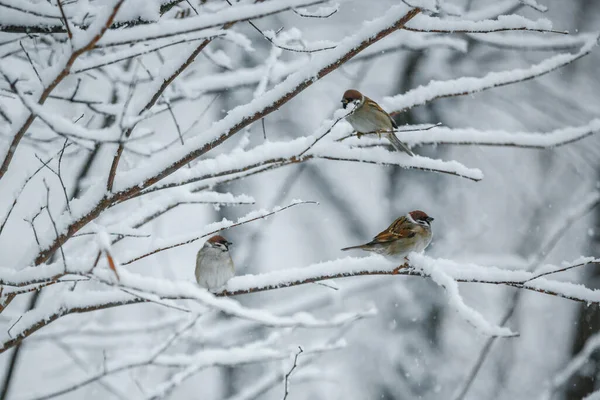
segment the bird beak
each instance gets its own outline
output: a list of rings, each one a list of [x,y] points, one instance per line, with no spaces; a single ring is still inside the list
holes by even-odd
[[[427,219],[428,222],[432,222],[434,219],[435,218],[429,217]]]
[[[233,243],[228,241],[227,240],[226,244],[228,247],[232,245],[233,245]]]
[[[348,104],[348,101],[344,99],[340,102],[342,102],[342,105],[345,110]]]

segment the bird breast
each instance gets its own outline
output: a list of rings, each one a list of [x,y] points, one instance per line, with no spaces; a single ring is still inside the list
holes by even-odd
[[[431,230],[419,226],[414,228],[417,234],[413,237],[397,240],[391,244],[387,251],[387,255],[396,258],[403,258],[411,252],[415,252],[419,253],[425,250],[425,249],[430,243],[432,238],[432,234]]]
[[[356,109],[353,113],[346,118],[356,131],[360,133],[366,133],[384,130],[392,130],[393,128],[391,121],[387,115],[376,111],[369,111],[366,105],[363,104]]]
[[[220,249],[208,248],[204,248],[197,254],[195,274],[198,284],[203,287],[210,289],[218,288],[224,285],[230,279],[234,276],[235,272],[233,262],[229,253],[221,251]]]

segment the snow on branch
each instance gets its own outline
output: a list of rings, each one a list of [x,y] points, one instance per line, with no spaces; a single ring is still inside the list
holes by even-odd
[[[247,293],[251,293],[331,279],[354,276],[373,275],[394,275],[427,276],[418,270],[419,267],[434,263],[453,279],[459,282],[470,282],[512,286],[581,302],[600,303],[600,291],[586,288],[581,285],[566,282],[550,281],[542,277],[571,269],[599,263],[599,259],[589,258],[579,260],[572,264],[560,267],[554,267],[548,266],[549,270],[539,273],[525,271],[509,270],[494,267],[460,263],[443,259],[433,259],[424,255],[412,254],[410,260],[410,265],[414,265],[417,269],[405,268],[398,270],[397,265],[391,263],[382,257],[374,256],[362,258],[347,258],[315,264],[307,267],[277,271],[256,275],[250,275],[235,277],[230,280],[223,291],[216,293],[220,295],[232,296]]]
[[[43,394],[28,393],[27,398],[33,400],[46,400],[75,391],[101,379],[121,372],[150,365],[168,367],[186,367],[181,371],[175,374],[169,379],[157,385],[146,398],[151,399],[160,399],[166,396],[182,382],[201,370],[212,366],[232,366],[244,364],[255,363],[286,359],[292,355],[297,347],[281,348],[258,346],[253,342],[245,346],[238,346],[225,349],[202,349],[191,355],[186,354],[158,355],[156,350],[150,350],[148,355],[132,355],[113,363],[108,364],[104,370],[84,378],[64,384],[62,388]],[[308,354],[317,354],[337,350],[344,347],[344,343],[340,342],[329,345],[312,346],[304,350]]]
[[[306,313],[297,313],[291,316],[276,316],[265,310],[249,309],[232,299],[216,297],[193,282],[181,281],[171,281],[149,277],[145,277],[120,269],[120,278],[117,284],[112,271],[95,269],[93,275],[88,275],[93,279],[120,290],[98,291],[86,291],[84,295],[76,292],[64,291],[59,295],[32,310],[25,313],[16,320],[8,331],[0,334],[0,353],[16,345],[22,340],[44,326],[68,314],[86,312],[123,305],[157,300],[160,305],[166,301],[180,299],[194,300],[205,306],[233,316],[258,322],[263,325],[274,327],[291,327],[324,328],[344,325],[352,321],[374,315],[376,310],[372,309],[356,312],[347,312],[332,316],[325,320],[318,319]],[[142,296],[137,296],[138,291]]]
[[[51,93],[58,85],[65,78],[69,75],[69,71],[76,59],[84,53],[92,49],[105,33],[108,28],[112,23],[124,0],[118,0],[113,3],[112,7],[107,7],[103,16],[99,15],[96,21],[89,27],[88,31],[78,34],[73,41],[73,47],[70,53],[63,58],[53,69],[46,74],[44,81],[42,81],[43,89],[35,101],[39,104],[43,105]],[[12,139],[7,149],[3,151],[4,155],[0,156],[3,160],[0,166],[0,181],[6,172],[21,140],[37,116],[32,113],[25,113],[20,116],[18,120],[12,122],[11,127],[11,133]],[[12,73],[8,73],[9,67],[0,62],[0,74],[7,82],[16,93],[17,77]]]
[[[98,42],[98,47],[104,47],[137,43],[192,33],[206,29],[219,27],[223,25],[264,17],[297,7],[314,5],[325,2],[325,0],[281,0],[276,2],[272,1],[254,4],[237,5],[233,7],[229,7],[211,14],[205,14],[184,19],[165,19],[153,24],[136,26],[125,30],[107,32],[104,38]]]
[[[424,157],[403,157],[395,152],[391,152],[383,148],[362,149],[349,147],[344,144],[328,141],[322,141],[317,147],[310,149],[316,136],[307,136],[287,142],[267,142],[249,150],[236,149],[229,153],[219,155],[214,158],[200,161],[192,168],[178,171],[154,186],[141,193],[145,194],[191,183],[219,177],[227,177],[235,174],[270,165],[276,168],[305,162],[315,159],[368,163],[382,165],[396,165],[409,169],[417,169],[449,174],[477,181],[483,178],[482,172],[477,169],[468,168],[455,161],[448,161],[436,160]]]
[[[396,31],[390,35],[389,40],[380,41],[370,46],[346,62],[351,63],[364,61],[402,50],[422,50],[434,47],[446,47],[463,53],[467,51],[467,43],[464,39],[445,35],[415,33],[408,31]],[[258,84],[264,75],[265,68],[264,64],[251,68],[239,68],[234,71],[225,71],[206,75],[192,81],[186,88],[192,98],[207,93],[220,92],[226,90]],[[270,77],[273,82],[280,82],[292,74],[307,66],[311,60],[306,58],[299,58],[289,61],[277,61],[273,66]]]
[[[197,138],[190,140],[183,148],[172,150],[161,156],[159,160],[153,160],[152,165],[146,165],[142,168],[137,168],[123,173],[117,190],[122,191],[129,190],[133,185],[138,186],[140,181],[145,181],[147,186],[154,183],[223,142],[253,122],[274,111],[322,77],[330,73],[362,50],[400,28],[417,14],[419,10],[411,10],[406,14],[404,6],[395,6],[385,16],[365,24],[356,34],[345,39],[333,50],[326,52],[318,53],[306,67],[291,75],[283,82],[247,104],[239,106],[229,112],[227,116],[214,124]]]
[[[497,146],[542,149],[559,147],[583,139],[600,131],[600,119],[595,119],[584,125],[558,129],[548,132],[511,132],[496,130],[484,131],[470,128],[458,129],[443,127],[435,127],[426,130],[408,131],[397,130],[396,135],[401,141],[411,145],[464,145]],[[368,146],[386,144],[386,143],[376,138],[351,139],[346,141],[350,145]]]
[[[541,76],[565,66],[589,54],[598,43],[599,34],[588,36],[588,40],[576,54],[558,54],[526,69],[516,69],[500,72],[492,72],[481,78],[466,77],[445,81],[432,81],[427,85],[416,88],[397,96],[384,98],[381,105],[387,110],[393,110],[392,114],[400,113],[416,106],[422,105],[440,98],[466,95],[497,87],[503,86],[532,79]]]
[[[179,148],[166,150],[160,157],[152,157],[150,163],[143,163],[139,166],[122,174],[118,188],[108,195],[105,191],[106,186],[98,183],[91,187],[86,194],[91,197],[81,202],[82,206],[77,217],[63,216],[57,227],[59,233],[57,239],[50,233],[39,241],[45,243],[34,261],[38,265],[44,262],[56,251],[76,232],[114,204],[135,195],[144,189],[154,184],[225,141],[247,126],[274,111],[319,79],[333,71],[349,59],[370,45],[399,29],[408,21],[419,13],[418,9],[405,12],[403,6],[393,7],[385,16],[367,24],[354,35],[346,39],[334,50],[319,53],[308,67],[292,75],[285,81],[246,105],[239,106],[197,138],[188,141]],[[116,172],[116,163],[114,162],[109,176],[113,177]],[[118,161],[118,156],[113,159]]]
[[[504,285],[587,303],[600,303],[600,291],[587,288],[583,285],[546,279],[549,276],[572,269],[600,263],[599,259],[587,258],[559,267],[546,267],[543,272],[516,271],[472,264],[457,263],[449,260],[436,259],[413,253],[409,261],[415,268],[401,268],[382,257],[348,258],[315,264],[307,267],[275,271],[263,274],[233,277],[227,284],[224,290],[214,294],[218,296],[233,296],[246,293],[253,293],[338,278],[369,275],[402,275],[426,277],[425,269],[432,265],[443,270],[446,275],[457,282],[465,282]],[[193,299],[205,305],[239,317],[257,321],[270,326],[291,326],[295,324],[313,327],[336,325],[357,318],[359,314],[342,315],[323,322],[307,316],[289,317],[277,317],[259,310],[246,310],[239,303],[228,300],[222,303],[209,293],[192,283],[183,281],[178,282],[140,276],[124,270],[120,271],[120,280],[116,286],[112,271],[96,269],[90,277],[111,286],[141,292],[144,298],[123,292],[86,292],[85,297],[66,291],[58,298],[24,314],[3,337],[0,352],[7,350],[40,328],[67,314],[85,312],[148,301],[147,296],[162,300]]]
[[[122,50],[113,51],[107,54],[91,56],[85,59],[78,59],[71,71],[74,74],[80,73],[133,58],[143,55],[152,53],[176,45],[207,39],[236,37],[229,32],[215,29],[216,30],[205,30],[192,34],[186,35],[178,40],[158,40],[154,41],[150,44],[137,44]]]
[[[448,296],[448,301],[451,307],[453,307],[463,319],[472,325],[476,330],[485,335],[496,337],[513,337],[519,335],[513,332],[508,328],[494,325],[484,319],[480,313],[465,304],[459,292],[457,281],[452,278],[441,269],[436,266],[435,259],[430,262],[422,262],[413,265],[418,265],[416,271],[421,271],[427,276],[431,277],[436,284],[444,288]]]
[[[583,46],[590,38],[590,34],[568,35],[558,35],[551,37],[536,35],[525,35],[517,33],[491,33],[489,34],[468,34],[468,37],[478,42],[489,46],[506,49],[542,51],[552,51],[569,50]]]
[[[498,19],[477,21],[461,20],[442,19],[421,14],[415,18],[402,29],[406,30],[420,32],[453,33],[480,33],[521,30],[541,32],[552,32],[552,25],[550,21],[546,19],[541,19],[533,21],[518,15],[501,15],[496,18]]]

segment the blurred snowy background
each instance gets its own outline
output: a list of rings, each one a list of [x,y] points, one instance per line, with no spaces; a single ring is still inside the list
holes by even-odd
[[[301,354],[289,384],[289,399],[581,399],[599,388],[600,307],[533,292],[497,285],[460,283],[462,299],[494,324],[500,324],[514,306],[507,323],[520,337],[490,339],[465,322],[449,305],[443,289],[426,277],[361,276],[233,297],[244,306],[288,315],[302,310],[324,319],[344,311],[377,308],[378,315],[327,329],[285,328],[274,338],[273,329],[213,312],[172,346],[182,354],[267,341],[289,350],[287,357],[255,363],[215,363],[190,374],[167,393],[153,398],[154,387],[176,375],[179,369],[143,365],[110,375],[58,398],[283,399],[285,375],[293,365],[295,347],[346,340],[345,347],[317,354]],[[412,148],[420,156],[453,161],[482,170],[484,178],[478,182],[451,175],[387,165],[317,160],[287,166],[229,182],[208,183],[215,192],[252,196],[254,204],[236,205],[182,204],[144,226],[145,237],[130,237],[113,246],[115,257],[122,261],[161,245],[161,240],[195,233],[204,225],[227,218],[234,221],[256,209],[287,205],[295,199],[319,201],[319,205],[301,205],[264,219],[223,232],[230,241],[238,276],[295,268],[349,256],[338,249],[369,240],[400,215],[419,208],[433,217],[434,240],[425,254],[437,258],[521,271],[544,262],[559,265],[582,256],[600,256],[600,208],[593,208],[600,185],[600,137],[593,134],[578,141],[551,149],[469,145],[423,145]],[[403,31],[393,33],[375,45],[387,48],[341,66],[274,111],[205,155],[205,159],[241,146],[248,149],[268,141],[287,141],[314,133],[339,107],[343,91],[354,87],[384,106],[394,97],[433,80],[447,80],[527,67],[560,53],[576,53],[583,42],[568,46],[569,37],[554,33],[520,32],[481,34],[438,34],[432,43],[400,42],[422,34]],[[100,371],[125,354],[146,355],[187,321],[185,313],[156,304],[137,304],[63,317],[0,354],[0,400],[40,398]],[[251,39],[252,52],[240,44],[244,39],[214,40],[171,86],[157,106],[163,111],[137,124],[136,131],[154,133],[124,153],[120,171],[145,164],[148,153],[173,140],[179,146],[178,129],[186,141],[199,136],[234,108],[252,101],[262,75],[269,90],[289,73],[288,66],[318,58],[319,54],[278,49],[247,22],[238,22],[230,29]],[[446,127],[515,132],[545,132],[587,124],[600,114],[599,49],[545,76],[473,94],[436,100],[395,115],[398,124],[441,124]],[[45,109],[86,126],[98,130],[121,118],[130,92],[148,90],[161,68],[197,46],[194,41],[65,78],[53,93],[68,99],[74,93],[101,103],[89,105],[51,99]],[[259,29],[303,37],[289,46],[325,47],[357,33],[365,21],[380,18],[400,2],[392,0],[344,0],[329,18],[307,18],[289,10],[252,21]],[[41,68],[65,34],[13,33],[9,28],[44,13],[60,16],[56,1],[0,0],[0,61],[3,69],[21,67],[34,79],[27,56]],[[549,11],[542,13],[516,0],[454,0],[442,3],[452,12],[482,12],[478,19],[494,19],[501,14],[517,14],[533,20],[548,18],[554,30],[593,34],[600,16],[600,2],[589,0],[543,0]],[[35,242],[29,219],[47,203],[43,177],[50,187],[50,208],[56,218],[65,208],[65,196],[54,172],[43,169],[24,190],[0,237],[1,267],[19,270]],[[45,159],[61,151],[65,140],[38,120],[31,126],[0,185],[0,207],[5,215],[27,171],[35,171]],[[79,145],[64,149],[62,175],[69,198],[78,198],[97,182],[106,181],[116,144]],[[144,276],[193,282],[194,258],[204,239],[145,258],[122,268]],[[66,283],[16,297],[0,315],[2,333],[10,329],[27,309],[39,307],[62,290],[85,291]],[[181,1],[160,18],[186,20],[201,14],[217,13],[228,4],[224,1]],[[153,204],[151,194],[110,210],[83,231],[90,232]],[[598,288],[600,271],[591,265],[553,277]],[[143,1],[125,0],[126,12],[153,19],[164,0]],[[66,15],[85,22],[85,10],[99,8],[99,1],[63,0]],[[0,84],[0,110],[21,106],[4,79]],[[588,351],[563,382],[556,379],[588,342]],[[8,122],[0,118],[3,149],[12,135]],[[38,230],[53,232],[49,219],[40,217]],[[73,262],[84,255],[72,244]],[[326,14],[323,4],[307,10]],[[336,129],[349,131],[348,123],[342,121]],[[179,305],[192,307],[190,300],[178,300]]]

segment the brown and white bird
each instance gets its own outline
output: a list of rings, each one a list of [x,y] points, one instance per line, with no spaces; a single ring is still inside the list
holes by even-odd
[[[195,275],[197,283],[201,286],[210,290],[219,288],[226,284],[235,274],[234,264],[229,252],[229,246],[233,244],[220,235],[216,235],[207,240],[197,254],[196,261]]]
[[[390,115],[381,108],[376,102],[354,89],[350,89],[345,92],[342,99],[342,105],[345,110],[349,103],[357,106],[352,113],[345,118],[357,132],[360,138],[360,134],[373,133],[383,134],[397,151],[401,151],[413,156],[414,154],[409,148],[396,137],[393,130],[398,127]]]
[[[371,242],[361,245],[344,248],[340,250],[359,249],[374,252],[395,259],[401,259],[407,256],[411,252],[422,252],[430,244],[432,237],[431,222],[435,219],[430,217],[424,212],[419,210],[415,210],[395,220],[387,229],[376,235]]]

